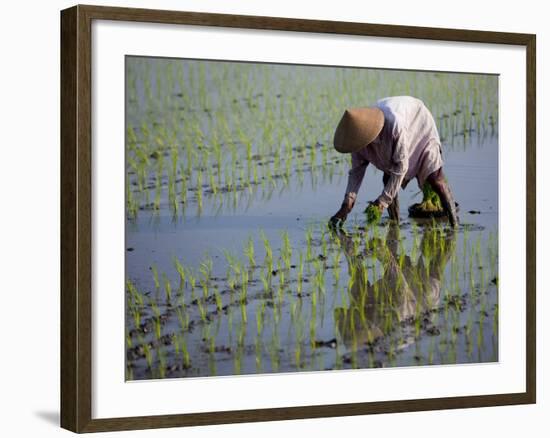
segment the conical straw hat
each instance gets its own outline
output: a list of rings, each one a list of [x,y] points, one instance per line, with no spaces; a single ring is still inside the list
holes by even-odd
[[[341,153],[349,153],[357,151],[368,145],[378,136],[382,129],[384,124],[384,114],[379,108],[373,107],[366,107],[364,108],[352,108],[345,111],[336,129],[334,137],[334,146],[337,151]]]

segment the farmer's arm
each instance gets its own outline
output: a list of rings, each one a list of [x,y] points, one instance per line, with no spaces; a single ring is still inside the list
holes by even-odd
[[[369,162],[357,153],[352,153],[351,158],[351,168],[348,174],[348,180],[344,199],[344,203],[349,207],[349,212],[353,208],[357,195],[358,191],[360,187],[365,174],[366,169],[369,163]]]
[[[348,180],[344,200],[338,212],[331,218],[330,223],[332,226],[340,225],[344,222],[354,206],[358,191],[363,179],[368,163],[368,161],[366,160],[357,153],[352,153],[351,158],[352,167],[348,173]]]
[[[377,199],[375,203],[382,209],[386,208],[392,203],[398,192],[402,184],[409,167],[409,158],[406,135],[402,133],[397,140],[392,157],[393,167],[386,172],[389,176],[382,193]]]

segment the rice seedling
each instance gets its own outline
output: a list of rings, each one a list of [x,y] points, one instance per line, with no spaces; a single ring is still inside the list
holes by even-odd
[[[126,367],[126,372],[125,377],[127,381],[130,380],[134,380],[134,376],[133,369],[129,366]]]
[[[321,248],[322,254],[325,259],[327,258],[327,249],[328,251],[327,243],[327,239],[326,241],[325,236],[322,232],[321,237]]]
[[[316,260],[314,261],[315,273],[315,283],[320,293],[323,294],[325,293],[325,267],[323,263],[322,264],[320,260]]]
[[[160,210],[161,192],[162,189],[160,177],[158,174],[156,178],[156,183],[155,196],[153,208],[155,210]]]
[[[252,237],[249,237],[244,251],[245,255],[248,259],[250,267],[255,267],[256,265],[255,259],[254,244]]]
[[[144,305],[143,304],[143,298],[141,294],[138,291],[134,283],[128,279],[126,282],[126,289],[128,293],[129,293],[133,303],[135,303],[140,306]]]
[[[133,339],[127,327],[126,329],[125,337],[126,343],[126,347],[128,348],[132,348],[133,344]]]
[[[127,212],[130,217],[134,218],[138,215],[137,214],[138,207],[132,191],[130,187],[130,183],[128,179],[126,179],[126,192],[127,208]]]
[[[151,351],[151,347],[149,343],[147,343],[141,335],[138,335],[138,341],[141,346],[142,346],[143,352],[144,355],[146,360],[147,366],[149,370],[152,370],[153,366],[153,359]]]
[[[202,298],[205,303],[209,296],[209,285],[208,280],[202,279],[200,279],[200,281],[202,289]]]
[[[371,204],[366,208],[365,212],[367,220],[368,225],[374,225],[381,221],[381,213],[380,209],[376,206]]]
[[[162,275],[163,279],[165,294],[167,304],[168,303],[170,303],[172,299],[172,288],[171,283],[167,276],[163,273]]]
[[[186,277],[185,269],[184,267],[176,256],[173,256],[173,262],[179,276],[180,282],[179,290],[182,291],[185,285],[185,281]]]
[[[154,263],[151,267],[151,269],[153,274],[153,278],[155,287],[157,290],[160,289],[160,284],[159,279],[157,266]]]
[[[155,302],[151,300],[150,305],[154,315],[153,319],[154,329],[155,336],[158,341],[161,338],[162,332],[162,327],[160,310]]]
[[[260,234],[264,245],[265,255],[264,263],[269,272],[273,270],[273,253],[271,245],[268,238],[267,237],[263,231],[261,231]]]
[[[187,270],[187,275],[188,283],[190,287],[191,298],[192,300],[195,298],[196,278],[192,269]]]
[[[196,184],[197,196],[201,196],[202,198],[203,186],[203,167],[199,167],[196,173]],[[200,156],[204,158],[204,154]]]
[[[161,378],[165,378],[166,376],[166,355],[164,350],[162,347],[158,346],[156,352],[157,350],[157,357],[159,362],[158,369],[157,367],[160,379]]]
[[[212,275],[213,265],[213,261],[208,254],[206,254],[203,261],[202,261],[200,265],[199,270],[202,275],[202,278],[205,283],[209,282]]]
[[[184,332],[188,331],[189,327],[189,315],[186,310],[184,306],[179,306],[175,308],[176,312],[176,313],[179,324],[180,327],[182,332]]]
[[[179,339],[179,344],[178,344],[181,351],[181,359],[183,366],[184,370],[190,368],[191,361],[189,351],[187,345],[186,337],[183,334]]]
[[[262,302],[262,304],[256,308],[256,322],[257,334],[258,338],[261,338],[263,331],[264,324],[265,310],[266,310],[265,306],[265,302]]]

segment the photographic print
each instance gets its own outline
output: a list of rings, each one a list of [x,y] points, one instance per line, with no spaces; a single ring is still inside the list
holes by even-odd
[[[498,74],[373,69],[344,66],[321,66],[127,56],[125,63],[126,212],[125,277],[125,320],[126,380],[136,380],[298,372],[335,372],[339,370],[497,362],[499,358],[498,265],[499,219],[498,162],[499,131]]]

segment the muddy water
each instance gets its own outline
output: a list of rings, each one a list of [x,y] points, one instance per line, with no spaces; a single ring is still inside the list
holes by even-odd
[[[407,207],[421,198],[414,180],[400,195],[402,222],[397,229],[384,222],[377,227],[367,228],[362,211],[368,200],[376,199],[382,189],[382,174],[370,166],[360,191],[358,204],[346,225],[347,233],[331,234],[324,225],[342,202],[346,181],[346,165],[334,165],[332,175],[320,170],[294,174],[286,186],[268,190],[250,190],[236,195],[205,196],[200,213],[191,199],[182,215],[175,217],[167,207],[155,212],[146,211],[127,221],[126,277],[134,283],[145,300],[140,312],[140,324],[137,329],[131,311],[127,307],[127,379],[136,379],[325,370],[352,368],[491,362],[498,360],[498,142],[496,136],[480,138],[473,135],[459,148],[444,148],[445,171],[460,208],[461,226],[453,233],[441,224],[415,222],[407,217]],[[174,255],[200,279],[199,268],[207,254],[213,261],[206,294],[198,279],[193,291],[187,279],[182,285],[173,261]],[[228,281],[228,264],[223,251],[231,251],[243,264],[248,274],[246,299],[241,302],[239,284],[232,290]],[[279,258],[283,244],[281,233],[287,231],[293,249],[288,270]],[[273,247],[273,268],[266,276],[265,257],[260,231],[264,232]],[[242,250],[249,236],[253,238],[256,266],[250,266]],[[302,287],[297,287],[301,252],[304,265]],[[307,256],[307,231],[312,233],[310,260]],[[172,295],[168,301],[164,282],[171,283]],[[262,285],[261,276],[269,277],[268,291]],[[153,266],[158,271],[159,287],[155,284]],[[351,273],[356,279],[350,286]]]

